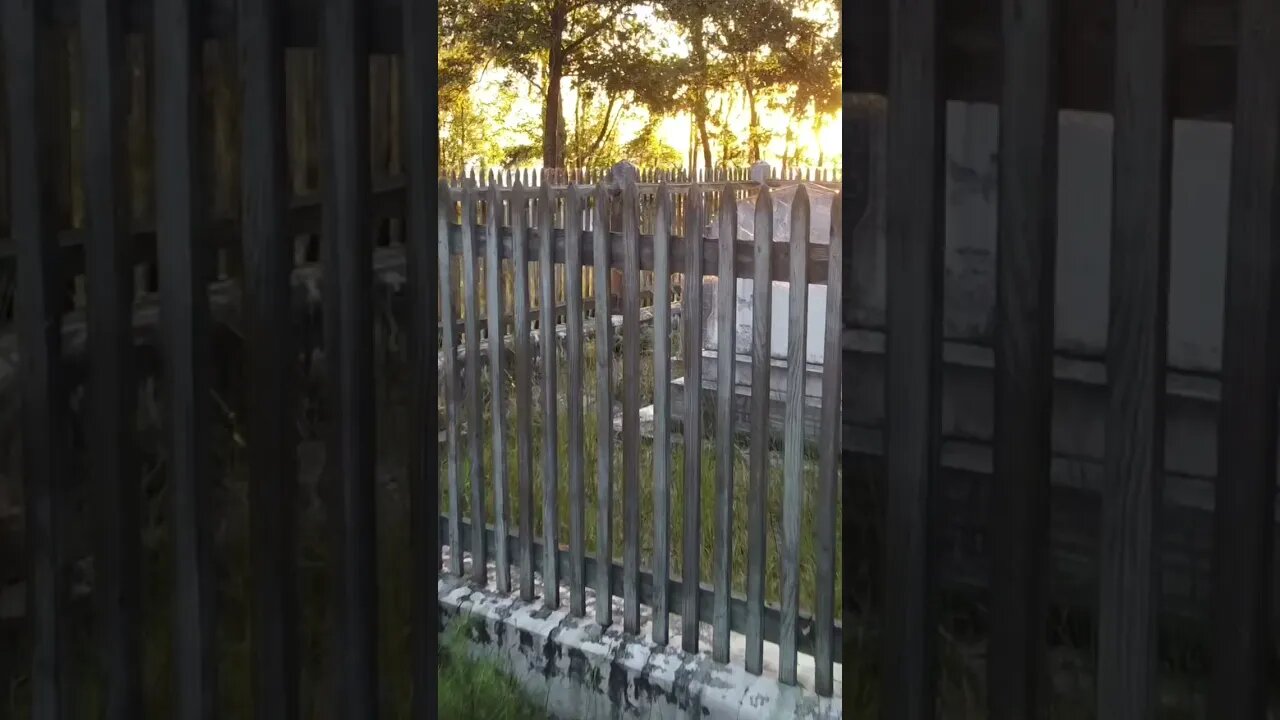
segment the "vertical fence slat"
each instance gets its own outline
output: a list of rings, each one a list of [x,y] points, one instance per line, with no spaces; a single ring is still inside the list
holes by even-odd
[[[374,484],[374,394],[372,340],[372,232],[369,209],[370,168],[369,129],[369,59],[366,8],[359,0],[331,0],[324,4],[321,55],[325,70],[324,109],[327,148],[324,178],[324,258],[326,294],[326,360],[334,409],[332,496],[339,506],[330,510],[336,521],[333,536],[339,590],[336,622],[339,712],[344,718],[377,718],[377,614]],[[468,364],[474,364],[478,355],[468,354]]]
[[[30,576],[29,607],[32,646],[31,715],[32,720],[60,720],[70,716],[69,663],[66,647],[69,632],[61,535],[63,498],[68,479],[67,450],[67,397],[61,355],[62,268],[54,234],[57,230],[50,200],[56,180],[46,152],[53,103],[44,90],[53,69],[52,57],[59,52],[49,41],[46,19],[36,3],[25,0],[5,0],[3,22],[9,137],[8,155],[12,177],[23,181],[10,183],[11,230],[17,249],[16,328],[21,350],[22,466]]]
[[[597,544],[596,621],[604,627],[612,623],[612,587],[610,573],[612,562],[612,473],[613,451],[612,403],[612,330],[610,314],[610,278],[608,218],[608,192],[602,180],[596,185],[593,221],[593,254],[596,313],[596,354],[597,392],[596,396],[598,507]]]
[[[208,512],[213,480],[210,470],[208,383],[210,379],[208,344],[211,325],[205,283],[209,275],[205,265],[203,204],[204,154],[200,151],[202,121],[199,104],[202,70],[200,34],[190,0],[159,0],[154,5],[156,72],[155,90],[156,138],[157,247],[169,418],[169,468],[173,507],[172,521],[175,570],[174,645],[176,717],[189,720],[213,718],[217,677],[214,642],[214,589],[211,516]]]
[[[560,607],[560,597],[557,555],[558,545],[558,455],[558,405],[554,269],[554,198],[550,184],[543,186],[539,206],[539,215],[540,325],[539,339],[542,358],[543,402],[543,435],[544,547],[547,556],[543,564],[545,601],[548,607],[556,608]]]
[[[762,184],[757,197],[754,220],[754,251],[752,341],[751,438],[748,519],[748,556],[746,650],[745,667],[750,674],[761,674],[763,666],[763,623],[767,530],[765,510],[768,506],[770,453],[770,422],[771,320],[773,200],[768,187]]]
[[[804,397],[806,341],[808,302],[807,265],[810,228],[810,205],[806,189],[802,184],[797,189],[791,213],[789,268],[787,377],[784,431],[784,471],[782,536],[780,562],[782,567],[779,680],[786,684],[796,684],[798,634],[799,590],[799,535],[803,497],[804,439]]]
[[[942,262],[944,245],[943,194],[945,108],[940,85],[939,0],[894,0],[890,7],[889,101],[888,106],[886,225],[887,238],[886,317],[888,328],[885,364],[885,477],[892,478],[886,489],[884,592],[885,623],[882,709],[886,717],[919,720],[934,717],[934,637],[936,629],[931,599],[934,583],[928,538],[928,507],[937,465],[939,432]]]
[[[623,266],[623,373],[622,424],[624,505],[624,553],[623,557],[624,631],[633,634],[639,632],[639,547],[640,533],[639,440],[639,381],[640,373],[639,350],[640,269],[639,258],[638,189],[629,177],[622,193],[622,224],[624,251]]]
[[[568,430],[568,463],[570,510],[570,536],[571,568],[570,611],[579,618],[585,615],[585,459],[584,407],[579,393],[583,387],[583,325],[585,321],[582,308],[583,282],[581,245],[582,235],[580,189],[572,185],[567,189],[565,205],[565,256],[566,276],[568,393],[567,398]]]
[[[1116,4],[1118,34],[1115,62],[1114,142],[1110,310],[1107,377],[1110,388],[1099,574],[1098,665],[1097,715],[1104,720],[1155,717],[1157,709],[1159,606],[1159,518],[1163,506],[1164,442],[1170,241],[1169,230],[1172,136],[1166,51],[1170,28],[1168,4],[1162,0],[1143,0]],[[1044,384],[1050,383],[1051,347],[1045,347]],[[1047,468],[1049,458],[1047,419],[1043,431],[1043,464]],[[1052,321],[1052,297],[1049,293],[1044,316]],[[1053,278],[1052,269],[1033,282]],[[1052,259],[1053,247],[1043,250]],[[1052,334],[1042,342],[1052,344]],[[1043,620],[1036,626],[1043,634]]]
[[[1280,5],[1268,0],[1241,0],[1239,11],[1238,59],[1227,260],[1217,480],[1215,484],[1215,535],[1212,665],[1208,717],[1263,717],[1267,707],[1272,636],[1270,628],[1276,455],[1278,367],[1275,296],[1280,248],[1276,246],[1280,112],[1280,44]]]
[[[654,430],[653,449],[654,517],[653,575],[655,579],[653,601],[653,643],[666,647],[669,637],[669,596],[671,519],[670,477],[672,470],[670,432],[670,385],[671,363],[670,332],[671,299],[670,294],[670,235],[672,216],[671,198],[666,183],[658,186],[653,250],[654,266]]]
[[[242,199],[246,318],[253,411],[249,418],[253,592],[254,603],[253,630],[256,716],[292,720],[298,716],[297,586],[296,565],[296,451],[293,372],[297,350],[292,336],[291,297],[292,248],[286,243],[289,197],[285,128],[285,49],[282,32],[281,5],[274,0],[240,3],[238,20],[243,96],[243,130]]]
[[[88,331],[90,416],[89,463],[100,502],[101,541],[94,563],[102,633],[102,655],[106,680],[105,717],[113,719],[135,718],[141,713],[140,648],[140,604],[141,558],[138,467],[133,451],[137,379],[133,376],[132,270],[129,228],[126,85],[122,4],[116,0],[86,0],[81,7],[82,48],[85,78],[83,99],[85,151],[84,172],[87,240],[85,244],[89,323]]]
[[[528,231],[528,196],[521,181],[518,177],[512,195],[512,225],[514,288],[516,411],[519,504],[520,512],[518,527],[521,548],[520,589],[521,598],[526,601],[533,601],[533,489],[532,474],[533,464],[531,411],[532,405],[532,385],[531,381]]]
[[[493,549],[496,567],[496,586],[499,593],[505,594],[510,591],[510,564],[507,554],[507,494],[505,388],[504,356],[505,352],[503,318],[502,252],[501,229],[502,206],[496,177],[490,174],[485,212],[486,218],[486,268],[489,366],[490,376],[492,475],[494,490],[494,526],[497,540]]]
[[[411,486],[411,540],[416,560],[412,564],[413,641],[412,676],[412,717],[416,720],[428,720],[436,716],[437,658],[439,604],[437,591],[440,566],[440,535],[438,529],[440,507],[438,426],[439,422],[439,375],[437,336],[430,329],[438,323],[437,301],[450,294],[438,285],[438,272],[448,266],[448,250],[443,262],[437,260],[441,238],[447,238],[447,226],[433,239],[430,206],[436,200],[440,213],[449,204],[431,195],[438,179],[438,144],[432,123],[437,114],[431,89],[437,80],[434,53],[437,15],[423,3],[404,3],[404,47],[400,94],[403,153],[408,181],[404,241],[409,260],[412,328],[409,335],[413,360],[414,413],[409,436],[418,440],[408,475]],[[454,349],[452,326],[440,346],[450,354]],[[393,155],[393,165],[400,160]]]
[[[816,525],[817,554],[816,563],[817,586],[814,619],[815,635],[815,689],[819,695],[830,696],[833,691],[833,628],[835,621],[835,594],[838,590],[835,584],[836,518],[837,496],[841,490],[837,477],[842,435],[841,422],[842,300],[843,236],[842,238],[842,192],[835,197],[832,207],[827,276],[823,352],[821,421],[819,443],[819,483]]]
[[[703,249],[702,236],[703,200],[701,186],[689,186],[685,210],[684,234],[686,257],[682,319],[685,328],[684,345],[685,380],[684,395],[685,404],[684,433],[684,497],[682,587],[682,648],[689,653],[697,653],[699,642],[699,600],[701,541],[701,526],[702,386],[702,357]]]
[[[734,394],[736,345],[735,335],[736,283],[734,276],[734,247],[737,236],[737,208],[731,185],[722,185],[719,198],[718,267],[716,302],[717,339],[716,418],[716,480],[713,631],[713,657],[717,662],[728,663],[730,629],[729,602],[732,591],[734,446],[733,398]],[[722,169],[716,175],[723,175]]]
[[[449,221],[455,209],[448,181],[440,180],[438,188],[438,220],[436,244],[440,287],[443,291],[439,293],[445,403],[447,456],[446,479],[448,486],[449,572],[460,577],[463,571],[461,544],[461,487],[460,474],[462,465],[460,427],[463,412],[462,403],[461,372],[458,367],[457,352],[459,344],[457,314],[455,310],[453,288],[457,287],[457,279],[452,270],[454,264],[448,241]],[[463,238],[466,232],[464,222]]]
[[[1000,168],[995,366],[995,426],[992,528],[992,614],[1001,620],[992,627],[988,679],[988,705],[993,719],[1034,717],[1043,703],[1047,598],[1050,437],[1053,344],[1057,171],[1056,157],[1058,126],[1054,86],[1056,0],[1006,0],[1003,4],[1004,55],[1003,98],[1000,110]]]
[[[485,526],[482,407],[479,364],[480,350],[480,310],[478,280],[478,259],[475,239],[477,186],[473,179],[467,179],[464,183],[461,220],[462,230],[465,353],[464,362],[466,403],[469,480],[471,492],[471,530],[472,578],[479,583],[487,583],[486,556],[483,530]]]

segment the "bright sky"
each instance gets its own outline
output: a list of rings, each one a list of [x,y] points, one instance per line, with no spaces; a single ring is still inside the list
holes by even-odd
[[[768,107],[768,102],[758,102],[761,126],[772,134],[773,141],[762,150],[766,160],[777,161],[786,151],[785,135],[789,124],[793,126],[794,141],[815,162],[821,148],[825,166],[831,164],[830,157],[841,155],[841,112],[825,117],[816,135],[812,117],[795,118],[785,111]],[[728,114],[732,128],[739,137],[747,138],[750,113],[740,92],[735,98],[713,93],[708,99],[710,110],[718,117],[723,117],[723,102],[735,103]],[[659,126],[659,137],[682,154],[688,150],[692,117],[685,112],[663,118]],[[513,84],[521,96],[512,109],[512,114],[507,126],[513,128],[527,120],[534,121],[540,116],[540,97],[521,79],[517,78]],[[490,67],[472,88],[473,99],[483,107],[496,101],[502,83],[511,77],[505,69]],[[634,137],[648,119],[646,111],[637,108],[625,113],[618,127],[619,142],[625,143]],[[816,20],[827,22],[833,35],[836,17],[834,5],[825,3],[812,8],[797,10],[797,14]],[[665,49],[675,55],[686,55],[688,46],[673,28],[659,28],[658,36],[664,38]],[[576,91],[567,78],[562,88],[567,122],[571,124]],[[666,25],[647,8],[642,7],[637,10],[640,17],[658,25]],[[513,144],[520,141],[513,130],[510,140]]]

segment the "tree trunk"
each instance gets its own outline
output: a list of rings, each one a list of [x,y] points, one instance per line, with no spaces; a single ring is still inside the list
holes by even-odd
[[[564,150],[566,138],[561,95],[561,83],[564,73],[564,61],[563,44],[567,21],[567,16],[563,2],[556,2],[551,12],[551,37],[543,125],[543,168],[561,168],[564,163]]]
[[[748,135],[749,145],[749,162],[754,163],[760,161],[760,152],[758,132],[759,120],[754,88],[754,83],[749,70],[744,76],[744,85],[749,111],[749,131]]]
[[[704,164],[708,174],[713,166],[713,160],[707,128],[707,109],[706,94],[707,72],[707,59],[701,17],[692,23],[691,41],[692,49],[697,69],[697,77],[698,85],[694,100],[694,111],[696,126],[699,132]]]

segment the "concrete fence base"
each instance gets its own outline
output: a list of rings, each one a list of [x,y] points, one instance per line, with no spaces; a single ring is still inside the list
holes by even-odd
[[[820,698],[804,688],[780,685],[774,678],[749,675],[741,667],[716,663],[704,655],[689,655],[675,648],[657,646],[645,639],[626,637],[620,627],[602,628],[590,618],[575,619],[565,610],[556,611],[477,588],[455,578],[443,577],[438,581],[442,629],[452,620],[465,619],[467,648],[474,656],[492,659],[513,676],[535,700],[544,701],[551,717],[566,720],[637,718],[732,718],[750,720],[771,718],[834,719],[842,717],[839,698]]]

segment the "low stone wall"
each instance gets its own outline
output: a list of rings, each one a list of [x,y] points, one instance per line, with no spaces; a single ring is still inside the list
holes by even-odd
[[[802,688],[782,685],[770,677],[748,675],[742,667],[716,663],[706,655],[688,655],[675,648],[657,646],[647,640],[624,636],[620,627],[602,628],[590,618],[574,618],[565,610],[555,611],[476,588],[458,579],[442,577],[438,584],[442,630],[451,620],[466,620],[468,646],[473,655],[495,660],[536,699],[544,699],[551,717],[580,720],[631,718],[732,718],[750,720],[770,718],[833,719],[842,717],[840,698],[821,698]]]

